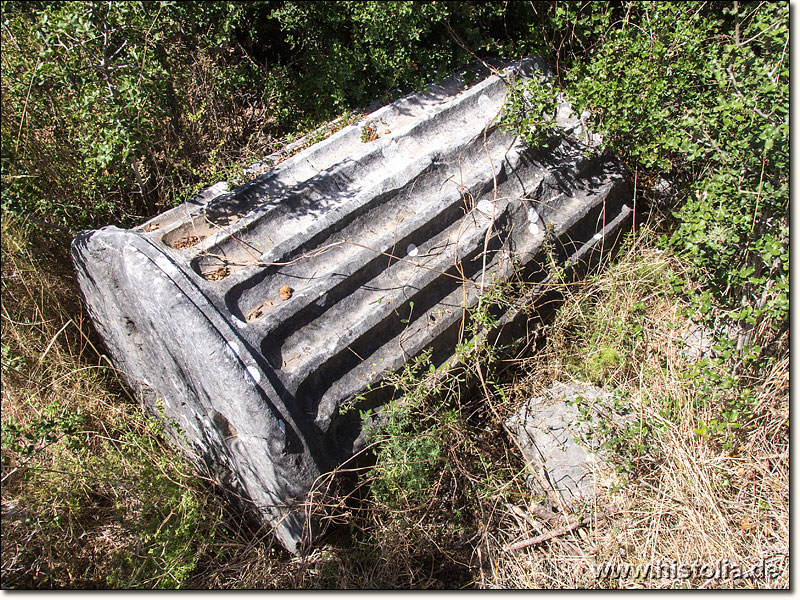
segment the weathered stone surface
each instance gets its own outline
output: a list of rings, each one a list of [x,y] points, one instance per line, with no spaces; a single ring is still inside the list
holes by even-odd
[[[564,134],[538,152],[494,126],[507,92],[502,78],[484,71],[475,85],[466,89],[459,74],[402,99],[283,161],[234,191],[197,199],[169,211],[130,231],[111,227],[79,234],[73,244],[73,259],[88,309],[114,360],[128,382],[151,406],[157,402],[185,433],[192,452],[210,466],[222,484],[250,502],[286,547],[295,552],[313,536],[314,526],[302,504],[318,477],[341,464],[362,446],[357,410],[341,415],[337,407],[429,347],[438,365],[453,355],[465,310],[475,305],[482,285],[520,269],[524,277],[541,281],[547,276],[539,266],[546,235],[552,239],[557,260],[580,264],[608,250],[630,219],[629,194],[619,162],[609,157],[589,157],[577,139]],[[527,59],[505,72],[540,77],[538,60]],[[578,127],[580,120],[563,114],[557,120],[566,131]],[[510,327],[525,315],[512,311],[502,321]]]
[[[695,324],[680,330],[678,334],[683,344],[683,355],[691,362],[696,362],[704,358],[713,356],[713,338],[711,333],[701,325]]]
[[[590,385],[572,382],[568,384],[556,383],[547,390],[543,396],[532,398],[505,422],[508,428],[516,434],[519,446],[528,464],[539,476],[530,475],[528,480],[532,488],[546,494],[551,490],[557,491],[565,505],[572,506],[591,499],[605,479],[600,474],[606,474],[611,470],[604,460],[601,445],[604,440],[598,426],[602,421],[619,426],[625,422],[629,417],[615,409],[613,399],[600,389]],[[550,490],[543,489],[543,482],[550,486]]]

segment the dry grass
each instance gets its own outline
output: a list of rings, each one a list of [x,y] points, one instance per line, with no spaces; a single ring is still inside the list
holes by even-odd
[[[627,250],[613,267],[569,296],[551,329],[547,347],[523,363],[526,375],[514,405],[523,402],[549,382],[587,373],[591,354],[586,342],[614,345],[621,357],[616,369],[601,374],[603,387],[630,399],[630,408],[649,429],[627,455],[616,454],[612,460],[631,459],[631,468],[619,490],[602,492],[589,510],[592,525],[531,548],[511,553],[504,548],[510,542],[539,533],[533,523],[544,526],[522,505],[523,520],[509,513],[507,521],[519,524],[493,546],[494,570],[484,578],[491,587],[570,587],[701,588],[760,587],[788,587],[789,453],[788,356],[784,356],[761,376],[756,405],[731,449],[722,449],[719,437],[699,436],[695,429],[719,416],[719,406],[703,396],[707,392],[698,380],[685,377],[691,366],[678,332],[687,324],[678,304],[667,292],[664,275],[669,269],[678,272],[681,264],[650,246]],[[774,567],[770,577],[713,577],[650,577],[614,579],[596,579],[597,564],[668,565],[716,565],[723,560],[746,571],[766,561]],[[644,326],[640,338],[632,341],[618,330],[604,331],[616,318],[628,323],[636,318],[630,308],[638,301],[645,305],[639,317]],[[609,507],[616,509],[606,517]]]
[[[78,298],[66,252],[69,239],[59,232],[44,232],[4,215],[2,226],[2,321],[3,367],[2,390],[2,575],[4,588],[174,586],[184,577],[181,552],[171,549],[166,533],[186,546],[186,552],[198,552],[208,545],[209,534],[221,526],[219,500],[204,493],[204,485],[164,443],[164,439],[122,387],[106,359],[98,353]],[[181,521],[197,528],[181,534]]]
[[[3,218],[3,423],[40,423],[47,405],[58,399],[61,414],[83,413],[81,431],[38,446],[28,457],[12,452],[3,438],[2,565],[3,587],[161,587],[178,585],[196,588],[670,588],[787,587],[789,518],[788,353],[784,339],[777,346],[777,360],[761,373],[741,374],[757,398],[734,433],[702,436],[695,429],[717,417],[725,394],[710,399],[701,379],[686,376],[693,371],[679,334],[687,321],[669,288],[668,271],[680,272],[680,263],[648,242],[655,236],[645,231],[600,275],[568,290],[565,302],[546,330],[546,342],[495,372],[482,368],[487,387],[446,384],[438,395],[422,395],[410,404],[402,428],[408,433],[376,444],[379,467],[362,475],[364,498],[333,497],[322,508],[333,526],[314,551],[297,558],[274,547],[268,532],[254,532],[240,525],[240,515],[225,513],[220,501],[152,429],[95,348],[75,292],[65,253],[43,254],[41,248],[66,247],[66,240],[37,240],[35,231]],[[502,419],[554,382],[586,377],[620,396],[647,429],[618,445],[607,460],[625,467],[579,514],[565,514],[525,486],[526,471],[518,451],[503,428]],[[598,564],[671,565],[729,564],[750,570],[765,560],[775,567],[765,579],[756,571],[745,577],[654,577],[597,578]],[[424,448],[417,470],[406,471],[401,451]],[[513,551],[509,544],[538,537],[541,541]],[[602,348],[611,361],[592,361]],[[368,488],[367,484],[383,477],[385,485]],[[421,438],[436,445],[410,446]]]

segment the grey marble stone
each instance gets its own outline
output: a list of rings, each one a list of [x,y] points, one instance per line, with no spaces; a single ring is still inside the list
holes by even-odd
[[[605,440],[600,423],[623,425],[632,418],[615,407],[612,397],[592,385],[580,383],[555,383],[541,396],[532,398],[505,422],[515,435],[526,462],[539,476],[529,476],[529,484],[541,494],[548,494],[551,490],[557,492],[566,506],[573,506],[589,500],[595,496],[601,480],[600,472],[608,472],[611,468],[605,460],[602,444]]]
[[[620,163],[614,157],[591,155],[581,140],[569,134],[578,122],[563,111],[563,131],[544,148],[532,149],[496,126],[510,76],[541,78],[545,68],[537,58],[529,58],[515,64],[498,64],[502,77],[480,68],[475,84],[466,88],[460,73],[399,100],[272,166],[269,161],[250,172],[266,171],[231,192],[223,184],[130,230],[108,227],[78,234],[72,249],[78,283],[93,320],[116,366],[147,406],[156,407],[184,433],[175,438],[263,522],[272,525],[280,542],[296,553],[312,540],[319,526],[306,499],[321,477],[343,463],[364,447],[358,411],[339,411],[343,402],[364,395],[357,408],[378,407],[389,397],[378,385],[385,376],[428,348],[438,366],[449,360],[459,339],[464,311],[476,305],[482,286],[516,273],[543,284],[533,289],[529,301],[546,288],[545,236],[550,236],[555,259],[577,271],[609,250],[630,221],[630,195]],[[500,332],[524,332],[528,312],[522,308],[504,313],[491,341],[501,340]]]

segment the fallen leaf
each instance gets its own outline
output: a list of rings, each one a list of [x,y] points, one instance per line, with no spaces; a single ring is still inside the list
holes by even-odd
[[[229,272],[227,267],[223,266],[215,270],[216,271],[206,273],[203,275],[205,279],[213,281],[220,280],[228,276]]]
[[[176,242],[173,247],[177,249],[185,249],[193,246],[197,244],[204,239],[204,236],[188,236],[181,239]]]

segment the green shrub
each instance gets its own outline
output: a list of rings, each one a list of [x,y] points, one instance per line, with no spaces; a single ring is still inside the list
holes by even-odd
[[[149,2],[3,2],[2,111],[2,145],[3,209],[72,228],[116,222],[128,223],[184,198],[192,185],[219,170],[214,154],[222,144],[253,135],[266,123],[264,104],[269,92],[257,84],[263,76],[261,69],[247,61],[230,58],[235,46],[232,34],[248,6],[232,3],[216,6],[199,3]],[[242,122],[237,131],[231,131],[233,118],[241,119],[249,105],[250,115],[265,114]]]
[[[624,17],[604,33],[592,53],[565,75],[567,91],[580,110],[589,110],[594,127],[603,133],[606,149],[619,153],[639,180],[655,182],[662,177],[675,183],[678,227],[666,241],[693,267],[691,275],[703,284],[726,319],[748,330],[758,324],[780,331],[788,324],[788,80],[788,3],[635,3],[623,3]],[[694,303],[702,310],[702,296],[697,296]]]

